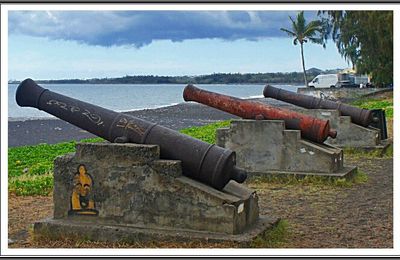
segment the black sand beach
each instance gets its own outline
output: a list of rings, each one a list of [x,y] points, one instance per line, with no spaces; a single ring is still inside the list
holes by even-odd
[[[78,140],[95,137],[94,135],[73,125],[58,119],[34,119],[36,120],[16,121],[9,121],[8,130],[8,142],[9,147],[29,145],[35,145],[41,143],[53,144],[65,141]],[[176,130],[194,126],[199,126],[209,124],[217,121],[238,118],[235,116],[200,104],[186,103],[155,109],[149,109],[127,112],[127,114],[147,120],[170,128]]]
[[[12,147],[30,145],[35,145],[41,143],[53,144],[73,140],[80,140],[86,138],[90,138],[97,137],[92,134],[62,120],[56,119],[33,119],[35,120],[15,121],[8,121],[8,146]],[[196,103],[189,102],[155,109],[149,109],[126,112],[127,114],[153,122],[175,130],[179,130],[188,127],[205,125],[223,120],[233,119],[237,119],[238,117],[211,107]],[[284,102],[263,98],[257,99],[250,99],[254,101],[262,102],[281,107],[290,107],[291,105]]]

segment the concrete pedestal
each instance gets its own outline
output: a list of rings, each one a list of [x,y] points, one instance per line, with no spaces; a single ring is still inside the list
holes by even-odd
[[[302,109],[297,110],[302,113],[307,114],[320,119],[329,120],[331,128],[335,129],[337,132],[337,136],[335,139],[328,137],[328,139],[324,142],[341,148],[355,148],[368,150],[375,149],[386,149],[390,142],[387,140],[381,140],[380,134],[380,130],[376,128],[370,127],[363,127],[358,125],[351,122],[351,116],[341,116],[339,110],[315,109]]]
[[[343,163],[343,150],[326,144],[319,144],[308,141],[301,138],[301,134],[299,130],[289,130],[285,129],[284,121],[278,120],[235,120],[231,122],[230,128],[222,128],[217,130],[217,145],[236,151],[237,157],[237,166],[255,174],[285,174],[308,175],[318,175],[342,177],[352,173],[356,170],[356,167],[346,167]]]
[[[77,143],[77,153],[59,157],[55,160],[54,175],[54,218],[34,223],[34,234],[55,237],[76,236],[98,241],[136,241],[170,239],[177,241],[195,238],[220,240],[249,241],[272,225],[276,221],[259,215],[258,198],[255,192],[233,181],[229,182],[224,189],[220,191],[182,175],[180,161],[159,160],[160,146],[152,145],[98,143]]]

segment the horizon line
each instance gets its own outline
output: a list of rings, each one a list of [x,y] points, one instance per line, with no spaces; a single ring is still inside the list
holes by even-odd
[[[213,75],[220,74],[238,74],[242,75],[251,74],[264,74],[273,73],[271,74],[278,73],[286,74],[295,73],[304,73],[301,71],[295,71],[285,72],[277,71],[275,72],[244,72],[246,73],[238,72],[215,72],[206,74],[184,75],[157,75],[149,74],[127,75],[129,74],[122,76],[107,77],[98,78],[100,77],[84,78],[69,78],[47,79],[34,79],[37,81],[48,81],[69,80],[84,80],[105,79],[115,79],[127,77],[151,77],[149,76],[156,77],[197,77]],[[338,71],[348,69],[346,68],[342,68],[326,69],[324,70],[316,68],[312,67],[314,68],[307,69],[306,72],[310,70],[320,70],[321,72],[328,71],[336,70]],[[13,79],[12,78],[8,80],[8,83],[13,82],[20,82],[27,78],[21,79]]]

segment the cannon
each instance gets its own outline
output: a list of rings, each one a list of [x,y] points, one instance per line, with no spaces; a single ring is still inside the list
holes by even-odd
[[[351,117],[351,121],[354,123],[365,127],[369,125],[373,122],[373,114],[371,110],[359,108],[349,105],[341,103],[301,94],[296,93],[278,88],[273,87],[269,85],[266,85],[263,91],[264,97],[272,98],[293,104],[304,108],[311,109],[328,109],[339,110],[342,115]]]
[[[16,101],[19,106],[26,107],[33,107],[46,112],[111,142],[124,143],[130,142],[142,144],[155,144],[160,146],[160,159],[180,160],[182,164],[182,174],[220,190],[231,180],[241,183],[246,179],[247,173],[236,166],[236,155],[234,151],[213,145],[207,143],[154,123],[149,122],[139,118],[120,113],[62,95],[43,88],[36,84],[33,80],[28,78],[19,85],[16,92]]]
[[[331,129],[328,120],[323,120],[289,110],[278,108],[259,102],[246,100],[212,92],[200,89],[190,84],[185,87],[183,94],[184,101],[195,101],[218,109],[238,116],[247,119],[253,119],[260,120],[264,119],[275,120],[284,120],[286,128],[301,130],[302,137],[318,143],[324,142],[329,136],[335,139],[337,132]]]

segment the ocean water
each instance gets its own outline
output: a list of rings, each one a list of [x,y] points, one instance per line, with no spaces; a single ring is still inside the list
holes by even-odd
[[[151,109],[178,104],[184,102],[182,95],[184,89],[186,85],[182,84],[41,84],[41,86],[55,92],[109,109],[120,112],[145,109]],[[197,87],[219,93],[234,96],[240,98],[254,98],[263,97],[262,92],[265,85],[230,84],[196,84]],[[54,118],[52,115],[34,108],[26,107],[19,107],[15,100],[15,95],[18,84],[8,84],[8,117],[10,121],[45,118]],[[286,84],[274,84],[273,86],[296,92],[299,86]]]

